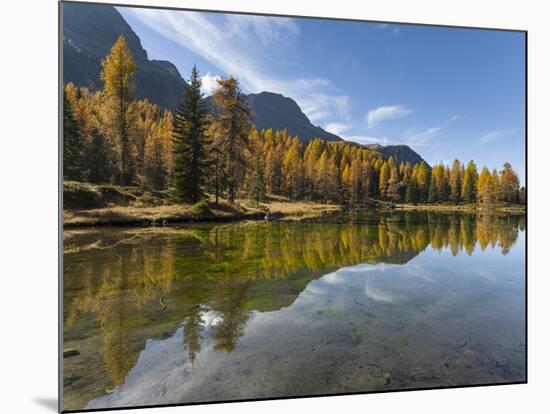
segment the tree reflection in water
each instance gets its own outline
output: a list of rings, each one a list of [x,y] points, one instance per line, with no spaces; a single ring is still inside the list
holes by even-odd
[[[360,220],[329,223],[268,223],[246,222],[220,225],[206,224],[189,225],[179,228],[65,230],[64,279],[64,345],[92,346],[85,362],[72,366],[70,359],[65,362],[65,392],[71,402],[71,392],[81,395],[73,401],[76,406],[113,387],[120,386],[149,338],[160,338],[173,332],[183,323],[184,341],[189,360],[192,364],[199,355],[205,326],[203,316],[207,310],[217,316],[210,333],[215,350],[232,352],[244,332],[251,310],[270,311],[290,305],[311,280],[338,268],[364,263],[382,263],[405,264],[429,246],[437,252],[448,248],[454,256],[462,252],[471,255],[477,248],[483,251],[489,247],[497,249],[506,256],[525,226],[524,216],[458,215],[409,212],[371,217]],[[93,377],[109,379],[101,386],[84,381],[89,370],[96,370]]]

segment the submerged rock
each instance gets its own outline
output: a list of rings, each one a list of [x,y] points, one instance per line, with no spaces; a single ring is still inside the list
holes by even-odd
[[[283,217],[283,214],[279,212],[275,212],[271,213],[272,212],[267,212],[264,217],[264,220],[268,221],[277,220]]]
[[[76,356],[80,355],[80,352],[78,350],[74,349],[67,349],[63,351],[63,358],[72,357],[72,356]]]

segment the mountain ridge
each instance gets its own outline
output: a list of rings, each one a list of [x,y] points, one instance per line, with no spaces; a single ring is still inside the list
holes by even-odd
[[[420,155],[406,144],[399,144],[383,146],[379,144],[366,144],[364,146],[378,152],[387,158],[391,157],[400,163],[403,162],[408,162],[412,164],[412,165],[419,164],[423,162],[430,166]]]
[[[315,138],[319,138],[328,141],[335,141],[342,140],[342,138],[325,130],[319,126],[312,124],[308,117],[303,112],[297,103],[291,98],[278,93],[266,91],[261,91],[263,92],[246,95],[251,106],[253,113],[252,117],[254,123],[258,129],[262,129],[271,128],[275,130],[287,129],[293,135],[297,135],[303,141],[308,141]]]
[[[344,141],[341,137],[326,131],[322,128],[311,123],[309,119],[303,112],[297,103],[291,98],[279,93],[267,91],[263,91],[258,93],[252,93],[245,96],[251,110],[252,123],[259,129],[287,130],[292,136],[298,136],[301,142],[307,142],[313,139],[318,138],[327,141]],[[208,109],[211,113],[215,111],[211,95],[204,99]]]
[[[138,99],[146,98],[152,102],[166,108],[174,110],[187,85],[177,69],[171,62],[160,60],[149,60],[147,53],[143,47],[139,38],[115,7],[94,4],[72,3],[62,3],[63,11],[63,78],[65,83],[72,82],[76,85],[97,89],[101,86],[100,76],[102,59],[109,53],[112,46],[121,34],[125,38],[134,58],[137,68],[134,79],[135,93]]]
[[[120,35],[124,36],[134,58],[137,68],[134,80],[136,97],[140,99],[146,99],[166,109],[175,110],[184,92],[188,86],[175,65],[166,60],[150,60],[138,36],[115,7],[106,5],[75,3],[62,3],[63,11],[63,77],[65,83],[70,82],[94,89],[100,89],[101,60],[109,53],[112,46]],[[275,92],[263,91],[246,95],[252,111],[252,121],[258,129],[288,130],[290,134],[298,136],[303,143],[316,138],[328,141],[344,141],[341,137],[313,124],[294,99]],[[398,145],[382,146],[377,143],[364,146],[387,157],[391,156],[399,162],[419,163],[425,160],[407,145]],[[204,99],[212,111],[211,96]]]

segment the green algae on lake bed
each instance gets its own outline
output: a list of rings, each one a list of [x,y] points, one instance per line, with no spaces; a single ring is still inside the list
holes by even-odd
[[[392,212],[307,223],[270,222],[218,224],[197,223],[173,228],[140,229],[108,228],[64,231],[64,348],[79,351],[63,360],[64,409],[98,408],[372,391],[477,384],[521,382],[525,380],[525,291],[524,220],[522,216],[485,216],[404,212]]]

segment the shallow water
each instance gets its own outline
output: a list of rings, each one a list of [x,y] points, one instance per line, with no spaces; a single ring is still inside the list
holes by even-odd
[[[522,216],[490,217],[409,212],[328,218],[323,223],[247,222],[224,224],[194,224],[173,228],[65,230],[64,245],[64,349],[74,348],[81,354],[64,358],[64,408],[73,409],[198,402],[479,384],[520,382],[525,380],[525,236]]]

